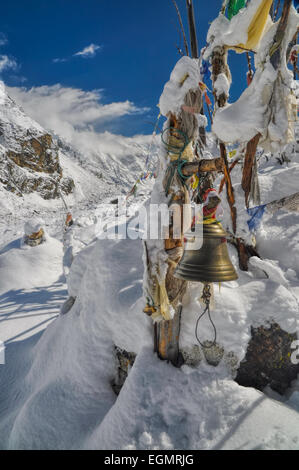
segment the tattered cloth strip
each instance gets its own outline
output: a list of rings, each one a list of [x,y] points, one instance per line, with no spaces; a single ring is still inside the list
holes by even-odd
[[[230,19],[238,13],[240,9],[244,8],[246,4],[246,0],[229,0],[228,6],[228,10],[227,15],[229,20]]]
[[[251,185],[250,190],[249,200],[255,205],[260,205],[261,201],[260,192],[260,188],[258,176],[257,160],[255,155],[253,166],[252,169]]]
[[[43,228],[40,228],[40,230],[36,232],[35,232],[28,236],[29,239],[32,240],[36,240],[42,237],[43,237],[44,233],[44,232]]]
[[[72,214],[69,212],[68,211],[65,222],[65,227],[67,228],[73,225],[73,221]]]
[[[134,184],[129,192],[126,197],[127,200],[131,195],[136,195],[138,185],[143,181],[147,180],[149,178],[156,178],[156,172],[152,171],[149,171],[142,173]]]
[[[263,0],[260,4],[252,18],[251,22],[247,31],[248,37],[246,44],[239,44],[232,48],[238,53],[241,53],[246,51],[251,50],[255,51],[260,42],[261,38],[263,35],[269,18],[269,14],[273,1],[274,0]]]
[[[265,46],[260,48],[256,58],[257,66],[253,81],[236,102],[217,111],[214,117],[212,130],[221,141],[230,143],[243,142],[248,142],[260,132],[261,136],[259,144],[265,151],[274,153],[281,150],[285,145],[294,141],[294,127],[297,116],[296,98],[292,89],[293,85],[293,77],[286,65],[287,48],[297,30],[299,17],[293,8],[289,12],[287,28],[280,44],[273,40],[273,35],[279,26],[274,25],[262,40]],[[281,58],[273,68],[272,59],[278,50]]]
[[[178,129],[172,128],[164,130],[170,132],[168,136],[168,144],[163,139],[163,134],[162,136],[162,140],[166,147],[166,149],[171,161],[174,161],[179,159],[188,161],[192,161],[194,157],[193,149],[192,146],[192,142],[189,142],[186,134]]]
[[[176,220],[176,212],[181,218],[181,205],[190,206],[190,200],[189,193],[186,187],[185,182],[185,178],[181,171],[181,166],[185,163],[194,159],[193,142],[188,136],[187,132],[171,126],[165,128],[162,133],[161,138],[166,150],[170,163],[165,175],[165,189],[166,195],[170,195],[169,212],[172,213],[173,220]],[[149,275],[147,290],[147,294],[153,304],[146,307],[146,312],[151,313],[151,318],[157,322],[163,320],[171,320],[175,311],[176,298],[170,302],[166,286],[166,274],[172,262],[168,251],[167,260],[162,258],[152,265],[149,259],[147,260]],[[184,210],[183,224],[182,231],[189,229],[191,224],[191,209],[189,210]],[[189,112],[185,112],[181,124],[187,126]],[[181,244],[181,238],[176,239]],[[175,248],[182,249],[179,245]],[[189,103],[185,101],[187,107]],[[194,99],[192,103],[194,106]]]
[[[202,60],[200,68],[200,73],[202,77],[203,81],[207,81],[210,78],[211,74],[210,67],[210,63],[207,61],[203,59]]]
[[[158,308],[157,312],[153,313],[152,318],[154,320],[163,319],[167,321],[172,319],[172,316],[170,310],[170,304],[167,292],[165,283],[165,279],[158,282],[157,281],[156,288],[154,294],[154,303],[155,307],[159,307]]]
[[[247,211],[251,218],[247,221],[248,227],[251,232],[257,230],[260,224],[266,209],[266,205],[262,205],[252,208],[248,208]]]
[[[40,228],[40,230],[29,235],[25,235],[24,239],[24,243],[32,247],[38,246],[39,245],[45,241],[45,236],[43,228]]]
[[[194,159],[193,142],[189,140],[188,135],[180,129],[173,127],[169,127],[164,129],[161,136],[162,141],[166,149],[171,164],[167,168],[166,175],[165,194],[168,196],[170,192],[176,193],[170,189],[178,186],[185,187],[185,181],[190,178],[184,176],[181,170],[185,163],[192,161]],[[186,116],[189,113],[183,112]],[[167,132],[167,139],[164,138]]]
[[[147,268],[146,272],[145,295],[147,300],[147,304],[143,312],[151,317],[153,321],[170,320],[172,319],[171,308],[169,299],[166,288],[166,279],[165,274],[167,270],[167,266],[163,260],[160,260],[153,265],[150,260],[147,244],[145,244],[146,250],[146,262]],[[160,269],[162,265],[163,269]]]
[[[295,212],[299,212],[299,192],[290,196],[282,198],[282,199],[274,201],[270,203],[247,209],[248,214],[252,217],[250,219],[247,223],[250,231],[256,230],[259,226],[265,212],[266,211],[272,214],[279,210],[279,209],[283,209],[287,211]]]
[[[204,50],[203,55],[204,60],[209,60],[216,48],[232,49],[239,53],[251,51],[258,52],[261,41],[273,24],[269,14],[272,3],[272,0],[252,0],[229,20],[225,15],[223,10],[211,24],[207,36],[207,42],[208,44]]]

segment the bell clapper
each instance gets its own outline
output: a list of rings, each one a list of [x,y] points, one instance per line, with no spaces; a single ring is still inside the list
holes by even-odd
[[[206,306],[204,310],[200,315],[196,322],[195,333],[196,338],[200,346],[203,348],[209,349],[215,346],[217,338],[217,331],[214,323],[211,317],[210,309],[210,305],[212,294],[212,289],[211,291],[212,284],[210,283],[204,283],[203,293],[202,294],[201,299],[205,305]],[[214,332],[214,339],[212,343],[213,344],[208,345],[204,344],[199,340],[198,335],[198,327],[199,321],[203,318],[206,313],[207,313],[210,321],[212,325]]]

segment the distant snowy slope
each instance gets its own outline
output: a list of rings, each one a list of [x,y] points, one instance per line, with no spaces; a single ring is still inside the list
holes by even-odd
[[[49,132],[57,137],[59,148],[69,159],[74,159],[84,168],[97,176],[99,186],[108,187],[119,192],[126,190],[134,183],[139,175],[145,168],[145,163],[149,144],[152,136],[140,135],[132,137],[126,137],[107,131],[113,122],[124,116],[134,114],[141,115],[149,110],[145,108],[138,108],[132,103],[128,101],[101,105],[101,94],[100,90],[90,91],[85,91],[78,89],[65,87],[58,85],[35,87],[30,89],[11,87],[9,92],[17,102],[21,104],[27,113],[43,125]]]
[[[6,190],[14,193],[19,196],[31,193],[36,192],[45,199],[49,199],[57,197],[58,193],[58,184],[64,193],[71,193],[74,184],[70,178],[63,178],[63,172],[59,162],[58,149],[51,135],[44,130],[40,125],[26,115],[22,109],[9,97],[5,88],[4,83],[0,81],[0,183]]]
[[[0,81],[0,225],[1,245],[22,235],[24,221],[37,213],[44,218],[46,227],[54,235],[63,228],[66,209],[65,202],[75,218],[86,215],[89,210],[93,210],[101,203],[110,201],[120,195],[127,194],[145,168],[146,159],[148,155],[151,136],[139,136],[128,138],[108,132],[97,132],[93,130],[93,119],[98,120],[103,114],[105,119],[134,112],[143,113],[128,102],[102,106],[96,103],[97,95],[59,87],[49,87],[53,94],[49,97],[42,86],[36,93],[22,89],[7,87]],[[65,110],[65,102],[72,107]],[[19,106],[24,104],[25,110]],[[64,201],[60,198],[62,192]]]

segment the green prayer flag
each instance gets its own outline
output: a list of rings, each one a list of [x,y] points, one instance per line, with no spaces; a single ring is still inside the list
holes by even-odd
[[[228,9],[228,18],[229,20],[238,13],[240,9],[244,8],[246,4],[246,0],[229,0]]]

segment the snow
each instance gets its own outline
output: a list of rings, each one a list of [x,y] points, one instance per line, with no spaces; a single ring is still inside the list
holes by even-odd
[[[269,55],[267,55],[277,29],[277,23],[272,26],[262,39],[255,61],[257,69],[252,82],[236,102],[218,110],[215,115],[212,129],[219,139],[228,143],[246,143],[259,133],[263,136],[259,144],[267,151],[279,151],[288,143],[294,140],[293,123],[295,118],[291,113],[291,107],[297,108],[295,96],[290,95],[290,90],[293,86],[292,75],[286,64],[286,50],[297,29],[299,16],[292,6],[289,23],[282,47],[282,63],[279,71],[275,70],[271,64]]]
[[[43,228],[44,222],[42,219],[36,218],[32,218],[25,223],[24,230],[25,235],[27,235],[29,236],[40,231],[41,228]]]
[[[15,109],[17,108],[13,100],[8,97],[4,83],[1,79],[0,82],[0,95],[1,117],[1,121],[11,124],[13,122],[16,126],[20,128],[33,129],[39,134],[44,132],[43,128],[36,122],[24,113],[21,108]]]
[[[201,114],[196,114],[197,119],[199,127],[201,127],[206,128],[208,125],[208,121],[207,117]]]
[[[170,112],[175,114],[180,112],[181,106],[185,105],[185,99],[186,93],[190,90],[197,90],[200,79],[199,63],[198,59],[192,59],[184,55],[176,64],[171,74],[170,79],[165,85],[163,92],[160,98],[159,106],[161,114],[167,117]]]
[[[76,296],[75,304],[67,314],[56,319],[46,330],[37,343],[34,335],[15,346],[15,342],[7,344],[7,364],[0,372],[1,393],[6,406],[0,410],[0,447],[14,449],[234,449],[299,449],[298,434],[299,426],[296,395],[291,395],[287,403],[280,403],[253,389],[240,387],[232,379],[228,358],[230,351],[242,359],[250,336],[250,325],[264,324],[272,316],[289,332],[298,329],[298,295],[291,289],[298,284],[299,266],[292,274],[282,270],[278,261],[251,261],[258,272],[239,273],[239,281],[222,284],[220,291],[215,285],[215,309],[212,313],[219,335],[219,343],[225,347],[226,355],[217,368],[209,366],[203,361],[196,369],[185,366],[180,371],[161,361],[153,354],[151,321],[143,314],[142,281],[143,273],[141,240],[97,240],[76,255],[68,280],[69,295]],[[55,271],[54,254],[61,256],[61,244],[50,239],[45,244],[26,250],[34,266],[30,273],[39,268],[38,279],[44,279],[42,284],[55,286],[59,269]],[[113,344],[139,355],[118,398],[114,394],[110,384],[115,374]],[[200,308],[196,302],[201,290],[197,284],[190,285],[190,301],[183,308],[181,347],[195,345],[194,326]],[[15,266],[24,255],[15,260],[16,252],[6,247],[6,266]],[[204,320],[200,328],[200,335],[205,339],[211,336],[210,324]],[[40,248],[48,256],[42,264],[35,255]],[[31,286],[37,286],[37,278],[30,280]],[[236,256],[231,249],[232,260],[236,266]],[[21,374],[18,368],[19,363],[25,363]],[[61,304],[63,300],[61,294],[56,301]],[[43,296],[34,300],[44,303]],[[9,394],[6,387],[9,375]],[[26,307],[30,313],[30,302]]]
[[[61,259],[62,255],[62,243],[48,235],[46,242],[33,248],[22,244],[22,239],[14,240],[0,251],[0,261],[1,269],[5,276],[1,276],[0,283],[0,314],[1,330],[0,337],[2,341],[20,341],[32,335],[33,329],[35,333],[39,331],[39,323],[42,327],[59,313],[59,303],[66,294],[65,285],[61,279],[62,273]]]
[[[115,404],[85,444],[84,448],[119,449],[137,450],[142,449],[152,450],[193,449],[209,450],[214,449],[298,449],[299,444],[298,429],[298,415],[286,407],[269,399],[261,393],[253,389],[245,389],[230,380],[224,366],[216,370],[210,366],[203,366],[199,371],[184,366],[182,370],[175,369],[154,357],[149,349],[145,348],[139,355],[133,368]]]
[[[42,336],[33,356],[33,362],[23,388],[22,405],[17,412],[18,416],[11,429],[8,445],[13,448],[40,448],[47,447],[63,448],[79,446],[84,434],[84,420],[87,426],[85,433],[100,420],[115,400],[110,383],[116,371],[113,359],[113,343],[128,349],[133,346],[138,349],[138,344],[144,344],[147,338],[151,341],[149,324],[143,316],[141,304],[142,287],[141,282],[143,269],[142,265],[137,270],[133,260],[138,253],[141,257],[141,241],[139,248],[131,241],[116,242],[108,240],[96,243],[92,255],[93,262],[87,268],[81,283],[81,288],[73,309],[68,315],[61,317],[47,329],[47,334]],[[10,367],[8,361],[8,367],[3,370],[4,374]],[[96,272],[92,271],[97,263]],[[135,331],[131,328],[135,323]],[[47,419],[43,412],[48,413]],[[127,277],[127,284],[123,282]],[[43,419],[47,421],[46,427]]]
[[[214,83],[214,88],[216,92],[217,98],[218,98],[223,94],[227,96],[228,97],[229,95],[230,85],[229,81],[227,77],[224,73],[222,73],[218,75],[217,78]]]
[[[75,222],[68,232],[64,232],[65,209],[62,200],[44,201],[36,193],[19,197],[0,188],[0,340],[5,342],[5,365],[0,365],[0,448],[5,449],[246,449],[299,450],[299,381],[295,381],[285,397],[279,397],[269,390],[260,391],[242,387],[233,380],[236,367],[244,357],[251,335],[251,327],[267,326],[274,320],[288,333],[299,331],[299,214],[281,210],[273,214],[266,212],[256,238],[261,259],[252,257],[249,272],[239,271],[236,251],[229,245],[229,254],[238,272],[239,280],[214,286],[214,299],[211,313],[217,329],[217,341],[224,350],[223,358],[215,368],[208,364],[200,347],[201,362],[195,367],[184,366],[180,369],[159,360],[153,352],[153,323],[143,312],[145,303],[143,295],[143,244],[141,240],[121,240],[97,239],[97,225],[102,203],[107,202],[126,191],[129,182],[136,179],[143,163],[135,155],[127,153],[131,140],[123,152],[104,156],[101,165],[112,167],[105,182],[96,175],[99,153],[89,154],[85,162],[81,153],[62,141],[60,159],[64,172],[75,180],[77,190],[65,199],[72,212]],[[259,175],[262,203],[270,202],[297,191],[299,166],[298,144],[287,146],[286,152],[291,162],[280,165],[275,158],[259,158]],[[160,103],[162,114],[166,115],[173,106],[181,106],[186,92],[184,86],[198,88],[198,63],[188,58],[180,60],[164,90]],[[194,332],[196,321],[204,307],[197,301],[201,295],[201,284],[191,283],[182,305],[180,348],[188,350],[197,344]],[[119,396],[115,395],[111,385],[116,375],[115,345],[138,355]],[[237,166],[232,173],[238,212],[237,235],[247,239],[252,236],[247,229],[244,197],[240,184],[241,168]],[[148,204],[153,181],[141,184],[121,222],[120,230],[129,225],[137,208]],[[25,232],[35,231],[42,221],[47,233],[46,241],[35,248],[21,244]],[[199,336],[202,341],[211,339],[213,332],[207,317],[200,321]],[[209,135],[206,156],[219,156],[213,135]],[[248,138],[250,127],[259,126],[248,112],[247,129],[241,129],[242,138]],[[222,223],[225,229],[230,229],[229,210],[223,196],[224,215]],[[61,307],[69,297],[74,297],[74,304],[66,314],[59,315]],[[167,198],[153,190],[151,202],[156,203],[165,202]],[[273,71],[265,67],[264,83],[272,83]],[[159,241],[153,241],[149,248],[161,255]],[[63,271],[63,262],[70,261],[74,255],[73,264]],[[177,85],[187,72],[189,76],[180,89]],[[118,169],[127,168],[122,180],[118,176]],[[227,83],[220,78],[219,89],[226,89]],[[232,105],[220,111],[229,113]],[[67,261],[67,247],[72,251]]]
[[[246,8],[240,10],[237,15],[233,16],[231,20],[221,13],[219,15],[212,23],[207,34],[207,41],[208,45],[203,56],[205,60],[208,60],[212,53],[213,48],[225,46],[236,46],[240,44],[246,44],[248,37],[248,29],[257,11],[264,0],[251,0]],[[272,23],[270,16],[265,27],[265,32],[267,31]],[[257,44],[257,48],[259,48],[259,44]]]
[[[138,108],[129,101],[104,105],[100,103],[102,95],[101,90],[87,91],[69,87],[65,87],[59,85],[34,87],[30,89],[14,87],[7,87],[7,91],[17,103],[21,104],[27,114],[42,124],[47,131],[55,137],[59,150],[59,157],[63,170],[65,170],[63,160],[67,160],[67,166],[71,164],[85,170],[91,177],[90,184],[85,185],[87,190],[93,186],[97,192],[103,195],[115,192],[115,187],[122,188],[123,192],[128,191],[135,181],[137,174],[143,172],[151,136],[145,135],[136,135],[132,137],[127,137],[106,131],[98,131],[98,127],[102,128],[102,123],[128,114],[148,112],[147,108]]]

